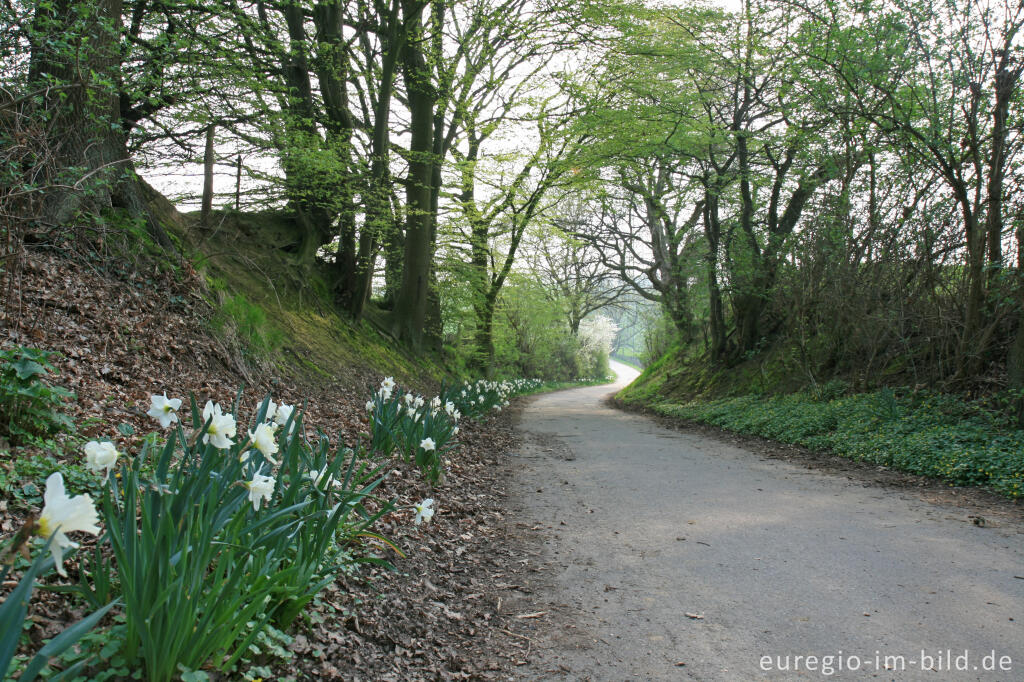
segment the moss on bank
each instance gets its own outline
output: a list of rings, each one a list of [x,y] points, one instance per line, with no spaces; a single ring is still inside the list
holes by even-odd
[[[285,250],[293,231],[288,214],[277,212],[250,214],[227,212],[214,214],[209,228],[198,227],[196,216],[187,216],[175,226],[193,265],[207,283],[208,301],[215,311],[210,323],[215,332],[237,342],[252,364],[270,363],[281,374],[326,382],[351,382],[367,370],[395,376],[400,382],[412,385],[441,382],[450,377],[440,357],[411,354],[367,320],[354,324],[335,308],[329,283],[330,273],[326,264],[303,264]]]

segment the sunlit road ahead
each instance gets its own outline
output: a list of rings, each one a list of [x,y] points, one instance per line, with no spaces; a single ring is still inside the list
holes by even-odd
[[[522,676],[555,679],[694,679],[717,680],[781,679],[1024,680],[1024,578],[1024,534],[1013,522],[983,528],[970,524],[969,509],[933,505],[908,492],[884,488],[763,457],[706,437],[663,429],[648,419],[612,409],[602,400],[617,387],[600,386],[553,393],[537,398],[522,414],[521,428],[527,439],[514,500],[524,523],[545,534],[541,571],[533,598],[538,612],[549,608],[555,634],[535,643],[532,664],[522,669]],[[636,373],[622,367],[619,386]]]

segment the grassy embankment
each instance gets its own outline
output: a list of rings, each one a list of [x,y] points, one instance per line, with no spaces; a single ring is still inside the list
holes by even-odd
[[[771,357],[725,370],[714,370],[700,360],[677,350],[660,359],[617,396],[624,404],[651,408],[658,414],[794,444],[937,479],[954,486],[985,486],[1012,499],[1024,495],[1024,431],[1016,427],[1001,407],[999,395],[973,401],[956,395],[899,387],[886,387],[854,393],[842,378],[819,384],[802,380],[778,358]]]
[[[275,372],[309,381],[347,382],[361,369],[395,376],[400,383],[416,386],[451,379],[438,356],[408,353],[379,328],[380,313],[372,308],[358,325],[343,317],[332,304],[326,266],[302,267],[286,253],[276,247],[289,242],[288,221],[271,214],[226,214],[215,216],[210,230],[183,227],[178,233],[198,272],[204,277],[211,297],[210,303],[217,311],[211,322],[215,332],[236,334],[245,348],[262,362],[272,364]]]

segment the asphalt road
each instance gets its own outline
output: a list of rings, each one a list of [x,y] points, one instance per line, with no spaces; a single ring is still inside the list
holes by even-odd
[[[714,439],[665,429],[648,419],[609,408],[603,400],[620,385],[577,389],[540,396],[523,411],[520,427],[525,439],[513,497],[520,525],[541,534],[539,556],[527,559],[540,569],[528,600],[540,612],[529,663],[521,668],[522,678],[617,680],[634,679],[766,680],[770,679],[1024,680],[1024,578],[1024,533],[1024,528],[1010,522],[980,528],[969,522],[970,509],[932,504],[907,491],[883,487],[765,457]]]

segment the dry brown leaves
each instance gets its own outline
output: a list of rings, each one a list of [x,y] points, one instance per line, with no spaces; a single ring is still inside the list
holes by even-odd
[[[402,509],[387,516],[376,530],[400,547],[405,559],[383,545],[362,548],[392,563],[393,570],[368,563],[328,587],[294,631],[294,661],[278,670],[281,678],[375,680],[453,679],[510,679],[515,666],[529,651],[529,638],[515,633],[515,613],[501,612],[501,596],[523,564],[509,537],[503,481],[509,470],[507,452],[516,445],[508,410],[484,424],[464,424],[458,449],[444,483],[431,489],[419,476],[396,463],[379,494],[403,507],[432,496],[438,510],[431,525],[413,526],[413,512]],[[307,405],[306,423],[351,444],[366,427],[363,404],[370,387],[381,378],[370,368],[357,372],[357,385],[323,385],[254,368],[208,333],[209,307],[203,299],[198,278],[176,283],[169,275],[126,271],[111,272],[50,253],[28,252],[22,283],[20,309],[2,311],[0,337],[5,345],[26,345],[61,352],[59,383],[75,391],[78,399],[68,409],[76,423],[89,422],[81,436],[112,438],[123,448],[132,448],[135,437],[120,437],[115,426],[128,422],[140,435],[153,429],[146,412],[152,392],[230,402],[239,386],[248,381],[241,414],[248,414],[268,391],[278,401]],[[32,635],[37,643],[83,615],[55,593],[36,593],[31,618],[38,624]]]

